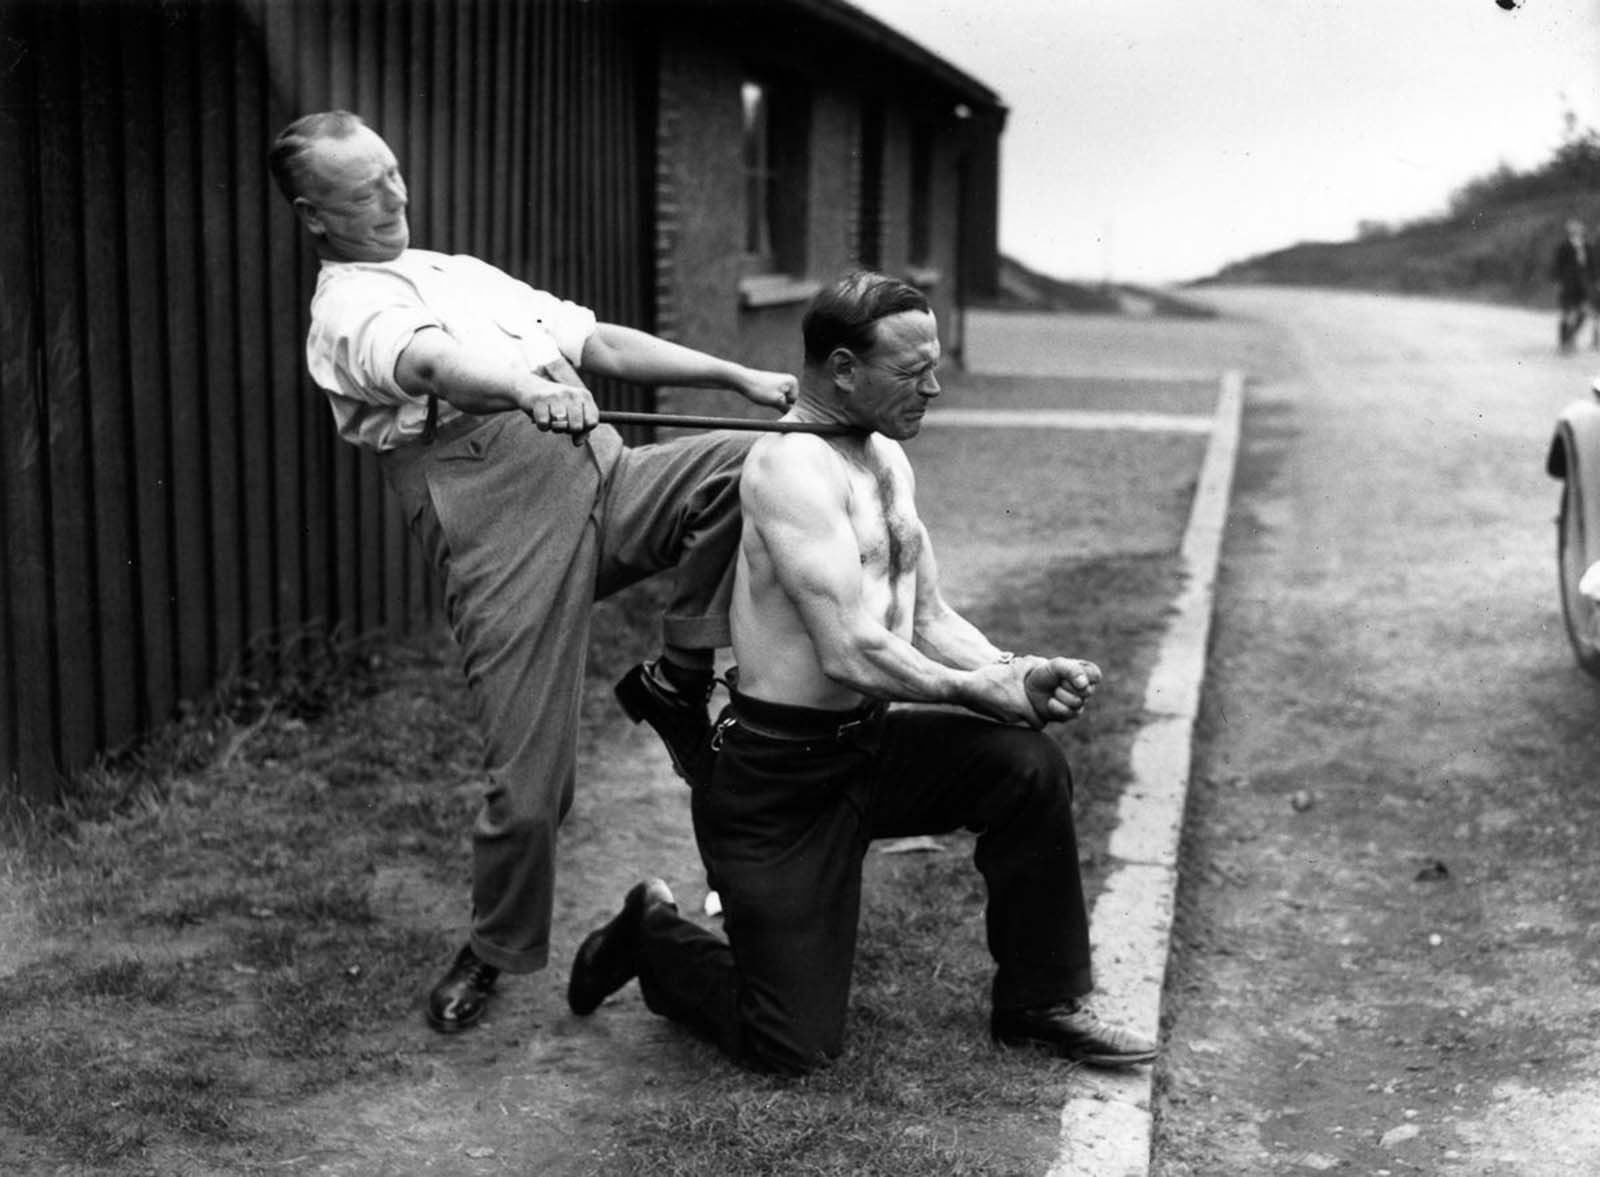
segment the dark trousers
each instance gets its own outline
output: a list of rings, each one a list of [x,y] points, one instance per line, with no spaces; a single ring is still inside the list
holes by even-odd
[[[976,831],[975,863],[987,884],[986,936],[997,969],[991,990],[995,1009],[1029,1008],[1081,996],[1092,988],[1087,918],[1078,862],[1069,767],[1049,736],[963,714],[928,711],[837,713],[779,706],[737,695],[719,723],[720,750],[712,783],[693,792],[694,826],[703,861],[723,903],[725,940],[664,908],[651,911],[642,927],[640,985],[648,1008],[691,1028],[746,1066],[789,1074],[804,1073],[840,1054],[858,924],[863,858],[873,838]]]

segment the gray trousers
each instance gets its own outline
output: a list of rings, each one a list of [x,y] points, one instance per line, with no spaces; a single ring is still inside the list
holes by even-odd
[[[486,789],[473,834],[471,946],[481,959],[509,972],[533,972],[548,963],[557,833],[574,795],[578,724],[593,602],[674,565],[678,576],[663,619],[663,641],[679,647],[712,649],[729,644],[727,610],[739,535],[738,476],[753,435],[715,433],[626,449],[614,429],[601,425],[583,446],[538,430],[520,412],[450,421],[431,444],[403,447],[384,456],[384,472],[424,553],[442,579],[447,617],[458,644],[485,745]]]

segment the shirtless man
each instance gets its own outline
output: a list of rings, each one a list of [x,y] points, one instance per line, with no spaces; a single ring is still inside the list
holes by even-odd
[[[743,525],[731,617],[736,674],[713,740],[718,749],[712,780],[692,792],[695,829],[703,861],[724,906],[726,941],[680,916],[665,882],[653,879],[631,889],[618,916],[584,940],[574,960],[568,1002],[583,1016],[637,974],[647,1006],[705,1036],[745,1066],[786,1074],[805,1074],[840,1054],[858,921],[862,859],[872,839],[975,830],[975,863],[987,882],[987,941],[997,967],[992,988],[991,1036],[1093,1065],[1124,1066],[1152,1061],[1154,1043],[1101,1021],[1083,1001],[1093,987],[1068,766],[1057,744],[1038,729],[1078,716],[1102,677],[1092,661],[1003,652],[944,602],[929,536],[915,510],[913,473],[899,442],[915,436],[938,387],[939,345],[934,316],[918,290],[882,275],[856,272],[819,293],[803,320],[805,363],[791,420],[847,426],[845,437],[794,433],[766,436],[751,449],[741,481]],[[887,709],[890,702],[949,704],[961,709]]]

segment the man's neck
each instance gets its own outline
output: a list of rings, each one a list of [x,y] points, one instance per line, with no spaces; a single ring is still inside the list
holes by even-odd
[[[809,380],[802,374],[796,400],[786,414],[785,419],[814,424],[822,424],[842,426],[852,431],[851,438],[865,438],[871,432],[855,421],[831,384],[821,384]]]
[[[321,262],[332,264],[385,264],[389,262],[397,261],[410,251],[410,247],[389,258],[353,258],[337,254],[318,245],[317,254]]]

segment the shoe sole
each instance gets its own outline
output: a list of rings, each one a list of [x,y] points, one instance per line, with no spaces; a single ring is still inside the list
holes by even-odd
[[[1079,1064],[1111,1069],[1130,1067],[1152,1063],[1157,1059],[1159,1052],[1155,1050],[1130,1054],[1108,1055],[1085,1052],[1074,1052],[1040,1040],[1029,1038],[996,1036],[992,1039],[996,1045],[1010,1049],[1026,1049]]]
[[[487,1011],[487,1003],[466,1019],[445,1019],[436,1017],[431,1010],[425,1011],[425,1017],[429,1025],[438,1032],[444,1034],[456,1034],[473,1027],[479,1023]]]
[[[661,879],[652,879],[632,887],[625,898],[622,910],[610,921],[584,938],[576,952],[567,987],[567,1002],[571,1012],[580,1017],[589,1017],[608,999],[636,977],[638,972],[633,971],[618,980],[597,997],[587,990],[580,991],[575,985],[576,976],[588,957],[598,950],[620,921],[631,921],[637,924],[650,909],[658,905],[676,907],[676,902],[667,884]]]
[[[569,1008],[574,1015],[585,1017],[592,1015],[608,997],[617,991],[630,980],[631,976],[619,985],[591,1000],[592,994],[575,992],[572,976],[569,977],[567,1000]],[[587,935],[575,954],[572,975],[576,975],[586,956],[591,954],[591,945],[597,946],[604,941],[610,930],[610,924]]]

